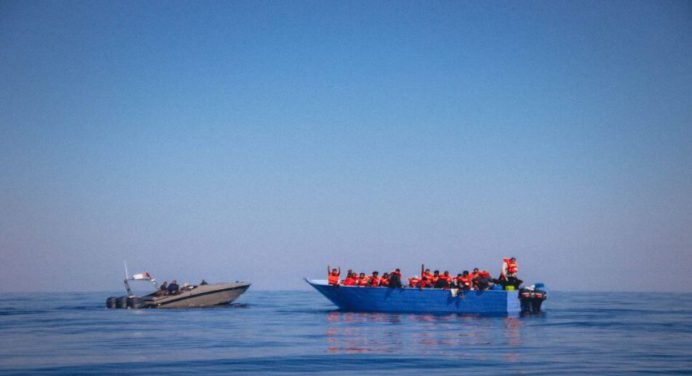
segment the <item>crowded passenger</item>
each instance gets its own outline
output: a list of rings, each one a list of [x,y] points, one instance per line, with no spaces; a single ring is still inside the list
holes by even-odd
[[[511,286],[518,288],[523,282],[517,278],[518,269],[515,257],[503,259],[502,271],[498,280],[494,279],[487,270],[482,270],[477,267],[471,272],[465,270],[454,277],[447,269],[442,274],[438,269],[433,272],[421,266],[422,273],[420,277],[415,275],[407,279],[407,287],[412,288],[460,289],[465,290],[484,290],[491,289],[496,285],[504,287]],[[398,268],[391,272],[385,272],[381,277],[376,270],[369,277],[364,273],[356,273],[349,269],[345,279],[340,282],[339,277],[341,273],[340,268],[332,268],[328,266],[328,285],[336,285],[366,287],[404,288],[402,272]],[[177,291],[177,283],[174,287]],[[171,291],[169,286],[167,291]]]
[[[364,287],[369,286],[369,279],[370,278],[366,277],[365,273],[360,273],[357,283],[358,283],[358,286]]]
[[[379,286],[384,287],[389,287],[390,278],[390,274],[385,272],[381,278],[380,279]]]
[[[349,271],[347,275],[347,277],[343,282],[342,284],[346,286],[352,286],[356,285],[357,276],[356,276],[354,272],[350,271]]]
[[[328,281],[329,285],[338,285],[339,283],[340,272],[340,268],[333,268],[330,272],[330,268],[328,265],[327,269],[328,273]]]
[[[379,285],[380,280],[378,271],[373,271],[372,275],[369,277],[368,286],[373,287],[378,287]]]
[[[397,268],[395,271],[390,274],[388,287],[393,288],[402,288],[401,275],[400,269]]]

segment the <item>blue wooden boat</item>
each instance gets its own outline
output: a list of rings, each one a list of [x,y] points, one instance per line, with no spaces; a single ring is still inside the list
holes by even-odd
[[[478,290],[435,289],[371,287],[343,286],[333,286],[328,284],[326,280],[314,280],[304,279],[312,286],[343,311],[366,312],[415,313],[442,313],[497,315],[510,315],[525,312],[540,312],[540,305],[546,297],[545,291],[523,289],[519,291],[491,290]]]

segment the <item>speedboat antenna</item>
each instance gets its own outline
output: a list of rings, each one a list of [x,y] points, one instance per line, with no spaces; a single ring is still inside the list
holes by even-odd
[[[133,294],[128,282],[129,276],[127,265],[126,261],[124,261],[125,273],[125,277],[124,282],[128,296],[133,296]]]

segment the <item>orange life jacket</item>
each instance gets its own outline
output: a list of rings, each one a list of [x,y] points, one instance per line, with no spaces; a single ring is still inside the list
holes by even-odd
[[[380,279],[380,284],[378,285],[383,286],[389,286],[389,279],[383,278]]]
[[[368,286],[369,284],[369,278],[367,277],[363,277],[358,280],[358,285],[361,286]]]
[[[343,281],[343,285],[348,286],[352,286],[356,284],[356,280],[353,278],[349,276]]]
[[[408,279],[409,283],[409,287],[418,287],[418,285],[420,281],[420,279],[413,277],[411,277]]]
[[[328,278],[328,283],[331,285],[337,285],[339,282],[339,273],[337,272],[330,272]]]

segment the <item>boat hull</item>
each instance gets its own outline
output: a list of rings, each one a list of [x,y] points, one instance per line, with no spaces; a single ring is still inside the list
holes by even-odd
[[[516,291],[493,290],[477,291],[464,291],[458,290],[455,295],[452,290],[438,289],[398,288],[375,287],[335,286],[328,285],[325,280],[305,280],[341,310],[359,312],[419,313],[437,313],[444,314],[448,313],[467,314],[500,315],[519,314],[521,310],[521,304]]]
[[[227,283],[229,284],[223,284],[205,285],[199,286],[192,290],[183,291],[176,295],[157,298],[152,301],[150,308],[191,308],[206,307],[230,304],[246,291],[251,285],[247,284]]]
[[[185,289],[174,295],[157,296],[157,292],[143,297],[135,296],[109,297],[106,301],[106,308],[132,308],[136,309],[143,308],[197,308],[210,307],[230,304],[246,291],[250,287],[249,283],[238,282],[234,283],[224,283],[200,285],[190,289]]]

